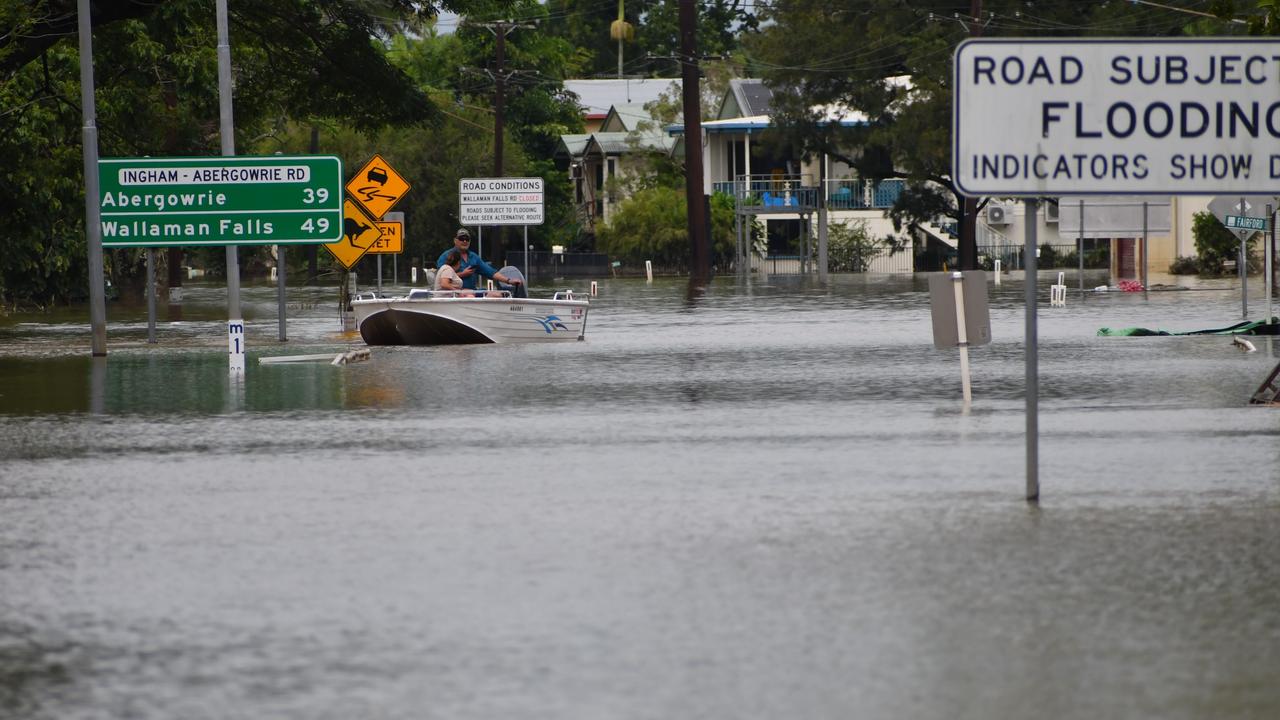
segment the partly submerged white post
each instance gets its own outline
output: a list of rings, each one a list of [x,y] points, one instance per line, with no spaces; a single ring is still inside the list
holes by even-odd
[[[590,286],[590,294],[593,298],[598,295],[598,285],[597,281],[591,281]]]
[[[951,276],[955,295],[955,302],[956,320],[961,367],[963,400],[966,406],[970,404],[972,399],[970,378],[967,331],[965,317],[965,311],[963,285],[963,273],[954,271]]]
[[[1002,263],[1000,259],[994,259],[994,285],[1001,286]]]
[[[240,319],[230,319],[227,326],[228,330],[229,368],[230,372],[234,374],[245,373],[245,342],[244,321]]]
[[[652,283],[653,279],[652,263],[651,260],[646,260],[645,263],[647,282]]]

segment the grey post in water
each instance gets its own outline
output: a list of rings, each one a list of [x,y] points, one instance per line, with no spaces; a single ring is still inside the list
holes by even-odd
[[[1084,234],[1085,230],[1084,207],[1084,202],[1083,198],[1079,198],[1079,214],[1080,224],[1077,253],[1078,259],[1078,283],[1082,301],[1085,297],[1084,274]]]
[[[1144,201],[1142,205],[1143,213],[1143,229],[1142,246],[1141,250],[1142,254],[1143,262],[1141,273],[1141,281],[1143,288],[1144,300],[1149,299],[1148,288],[1148,202]]]
[[[277,244],[276,249],[277,279],[278,323],[278,339],[282,342],[287,340],[286,329],[286,309],[285,246]]]
[[[1037,230],[1035,222],[1028,222],[1024,249],[1026,282],[1025,301],[1026,306],[1025,337],[1026,431],[1026,497],[1028,501],[1038,502],[1040,492],[1038,474],[1038,382],[1037,311]],[[1037,209],[1037,201],[1029,198],[1026,202],[1026,216],[1034,219]]]
[[[146,292],[148,316],[148,343],[153,344],[157,343],[156,330],[156,287],[155,264],[155,248],[147,247],[146,252],[146,276],[147,288]]]
[[[228,23],[227,0],[216,0],[217,47],[219,86],[220,124],[221,146],[223,156],[235,156],[235,151],[230,54],[228,35]],[[240,282],[237,249],[235,245],[226,245],[226,254],[228,301],[228,319],[241,319],[240,296]]]
[[[82,133],[85,190],[85,211],[90,304],[91,352],[93,356],[107,356],[103,252],[101,240],[100,197],[100,183],[98,171],[98,138],[96,126],[96,108],[94,86],[90,0],[77,0],[83,128]]]

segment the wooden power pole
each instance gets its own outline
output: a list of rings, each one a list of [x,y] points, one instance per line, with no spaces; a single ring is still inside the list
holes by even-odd
[[[698,283],[710,280],[710,247],[706,213],[702,152],[702,136],[700,114],[699,66],[697,46],[697,8],[694,0],[680,0],[679,13],[685,153],[686,195],[688,213],[688,231],[691,244],[692,272],[690,278]]]

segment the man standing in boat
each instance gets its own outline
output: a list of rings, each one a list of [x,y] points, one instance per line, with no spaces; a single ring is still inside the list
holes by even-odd
[[[496,282],[514,286],[520,284],[520,279],[505,276],[486,262],[476,253],[470,252],[471,238],[469,232],[464,228],[460,228],[455,234],[453,241],[455,247],[442,253],[437,263],[437,267],[442,267],[446,264],[446,259],[449,253],[456,249],[461,256],[461,262],[457,268],[457,276],[462,279],[464,289],[471,290],[479,290],[478,282],[479,276],[492,279]]]

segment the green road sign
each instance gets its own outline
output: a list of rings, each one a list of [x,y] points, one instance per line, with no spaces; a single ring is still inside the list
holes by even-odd
[[[1246,216],[1226,215],[1224,219],[1226,228],[1234,230],[1254,230],[1263,231],[1267,229],[1267,222],[1265,218]]]
[[[99,160],[102,241],[103,247],[293,244],[333,243],[343,238],[343,174],[341,160],[335,156],[276,156],[261,156],[154,158],[111,158]]]

